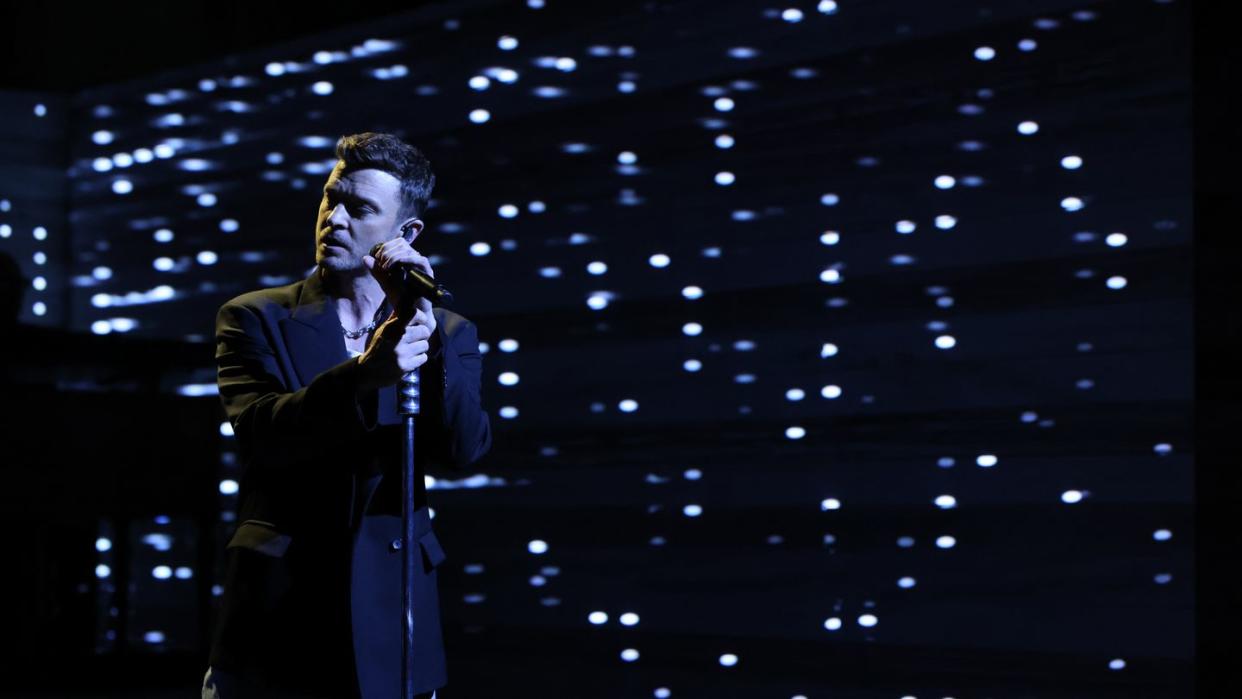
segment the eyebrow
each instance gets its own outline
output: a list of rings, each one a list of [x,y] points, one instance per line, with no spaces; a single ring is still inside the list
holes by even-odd
[[[368,205],[377,210],[381,210],[380,204],[372,200],[349,192],[336,187],[331,187],[325,186],[322,192],[326,195],[330,192],[339,196]]]

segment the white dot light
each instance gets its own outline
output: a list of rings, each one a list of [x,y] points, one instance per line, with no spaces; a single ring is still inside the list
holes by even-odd
[[[519,376],[514,372],[502,372],[498,378],[500,384],[506,386],[511,386],[519,384]]]
[[[694,322],[689,322],[683,325],[682,330],[683,334],[689,336],[696,336],[701,334],[703,329],[701,324]]]
[[[1018,132],[1023,135],[1032,135],[1038,132],[1039,128],[1038,123],[1031,121],[1022,121],[1017,127]]]
[[[732,172],[722,171],[715,174],[715,181],[718,185],[725,186],[732,185],[735,181],[735,177]]]
[[[490,111],[483,109],[474,109],[469,114],[469,119],[472,123],[479,124],[487,122],[490,118]]]
[[[720,665],[727,667],[735,666],[738,662],[738,656],[734,654],[722,654],[719,658]]]
[[[724,112],[731,111],[734,107],[734,101],[727,97],[719,97],[714,102],[714,107],[717,111]]]
[[[974,57],[981,61],[991,61],[995,56],[995,51],[993,48],[986,46],[980,46],[974,52]]]
[[[998,462],[998,458],[994,455],[990,454],[981,454],[976,459],[976,464],[981,467],[988,468],[995,466]]]
[[[588,622],[594,625],[601,625],[607,622],[609,617],[607,613],[602,611],[593,611],[588,616]]]
[[[652,267],[659,268],[663,268],[668,267],[670,263],[670,259],[668,255],[660,253],[657,253],[650,256],[649,263]]]
[[[528,545],[528,550],[530,553],[538,555],[546,553],[548,549],[548,544],[544,541],[535,539],[529,542]]]
[[[790,426],[785,431],[785,435],[787,439],[793,440],[802,439],[805,435],[805,429],[799,426]]]
[[[1071,170],[1076,170],[1082,167],[1083,161],[1081,157],[1073,155],[1066,156],[1061,159],[1061,166],[1066,169]]]

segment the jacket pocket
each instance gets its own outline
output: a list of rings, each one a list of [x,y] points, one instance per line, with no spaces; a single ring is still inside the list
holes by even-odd
[[[284,556],[292,540],[292,536],[279,532],[272,523],[260,520],[248,519],[241,523],[228,543],[225,548],[242,547],[268,556],[277,557]]]

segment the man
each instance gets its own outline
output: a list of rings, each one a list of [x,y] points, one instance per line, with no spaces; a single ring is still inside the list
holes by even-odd
[[[241,294],[218,309],[216,332],[219,393],[239,446],[242,467],[238,528],[228,544],[225,589],[203,689],[204,698],[347,697],[390,699],[400,696],[402,640],[402,588],[401,419],[396,413],[395,386],[407,370],[420,369],[421,411],[416,423],[416,459],[462,468],[476,461],[491,447],[490,421],[479,400],[482,363],[475,326],[467,318],[420,300],[404,313],[393,264],[407,261],[434,277],[429,261],[409,245],[420,234],[435,176],[422,152],[392,136],[367,132],[343,137],[335,145],[338,162],[326,182],[316,224],[315,269],[307,279],[289,285]],[[421,698],[447,683],[435,568],[446,557],[432,529],[423,484],[419,482],[415,505],[421,574],[414,581],[414,679]]]

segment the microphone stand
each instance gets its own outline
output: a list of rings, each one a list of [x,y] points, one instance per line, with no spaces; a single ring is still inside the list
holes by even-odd
[[[415,456],[415,424],[421,408],[421,388],[419,367],[405,373],[397,387],[397,412],[403,419],[402,474],[403,563],[402,570],[403,602],[402,665],[402,699],[415,699],[414,678],[414,583],[421,574],[421,550],[417,541],[415,511],[416,490],[419,476]],[[413,307],[417,299],[427,296],[435,301],[452,302],[452,293],[426,276],[402,266],[399,274],[404,290],[401,300],[403,312],[412,315]],[[429,292],[424,288],[432,285],[434,289]]]

